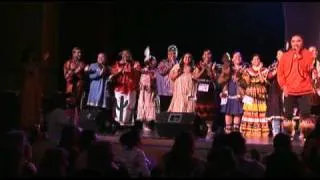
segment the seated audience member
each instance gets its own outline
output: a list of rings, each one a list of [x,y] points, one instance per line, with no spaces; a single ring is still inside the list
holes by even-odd
[[[314,130],[311,133],[306,139],[302,153],[302,158],[308,170],[313,175],[311,176],[320,177],[320,122],[320,118],[318,118],[317,121],[317,123]]]
[[[63,110],[64,102],[63,98],[58,96],[53,99],[49,100],[48,101],[45,108],[46,109],[45,113],[46,112],[44,120],[46,125],[47,125],[47,134],[49,139],[54,142],[58,144],[59,140],[60,140],[61,136],[62,129],[66,126],[71,125],[71,122],[64,109]]]
[[[33,156],[32,155],[32,146],[28,143],[27,142],[24,148],[24,158],[22,168],[22,172],[21,176],[24,177],[35,177],[37,173],[37,169],[35,165],[32,160]]]
[[[76,170],[84,169],[86,167],[86,163],[87,155],[88,150],[95,141],[96,143],[96,133],[92,130],[84,130],[81,132],[80,139],[80,154],[76,161],[75,167],[76,165]]]
[[[209,152],[208,155],[207,160],[207,164],[206,169],[204,173],[204,177],[208,178],[219,177],[239,177],[240,173],[237,172],[237,165],[235,157],[233,152],[230,148],[221,146],[221,147],[212,148]]]
[[[261,158],[259,151],[257,149],[254,149],[250,150],[250,153],[251,159],[256,160],[258,162],[260,162]]]
[[[250,178],[262,178],[264,175],[264,170],[265,170],[263,165],[255,160],[247,158],[245,155],[246,153],[246,142],[244,138],[240,132],[231,132],[228,136],[228,145],[233,151],[235,155],[237,164],[238,164],[238,171],[246,176]]]
[[[80,134],[80,150],[82,151],[86,151],[91,147],[92,143],[93,143],[97,140],[96,138],[96,134],[94,130],[83,130]]]
[[[152,171],[152,177],[186,177],[190,178],[194,177],[198,177],[202,175],[204,171],[205,167],[205,163],[198,159],[193,157],[194,153],[195,145],[195,141],[192,133],[188,132],[183,132],[177,136],[171,150],[163,156],[162,160],[159,163]]]
[[[74,126],[70,125],[63,128],[61,135],[61,138],[59,143],[59,147],[64,148],[68,153],[68,161],[69,165],[68,168],[68,173],[74,173],[75,167],[75,163],[80,153],[79,140],[80,136],[80,132],[78,128]]]
[[[41,131],[39,131],[39,129],[35,127],[29,133],[29,140],[30,144],[32,147],[32,159],[36,166],[38,166],[45,153],[47,149],[55,147],[57,144],[49,140],[46,136],[45,132]]]
[[[320,116],[319,116],[316,121],[315,127],[312,131],[306,138],[306,140],[313,139],[319,142],[320,142]]]
[[[307,173],[312,177],[320,177],[320,144],[314,139],[309,139],[305,142],[302,154],[302,159],[306,169]]]
[[[229,138],[228,134],[222,133],[217,135],[216,135],[212,142],[211,149],[213,149],[219,147],[219,148],[222,147],[226,147],[228,144],[228,138]]]
[[[273,141],[273,145],[274,149],[273,153],[266,157],[266,168],[265,177],[268,178],[278,177],[283,178],[290,178],[288,177],[296,178],[303,177],[304,173],[303,172],[302,162],[301,162],[296,154],[292,151],[291,142],[290,136],[287,135],[282,133],[278,133],[275,137]]]
[[[51,148],[47,150],[40,164],[39,169],[37,176],[40,177],[65,177],[69,174],[67,173],[68,165],[68,155],[67,151],[62,148]]]
[[[22,131],[11,131],[4,134],[3,141],[2,140],[0,155],[1,155],[0,159],[1,177],[22,177],[22,174],[24,165],[25,153],[25,148],[28,142],[25,133]]]
[[[103,178],[104,176],[104,171],[100,169],[91,169],[86,168],[82,169],[76,172],[75,176],[74,177],[84,178],[97,177]]]
[[[140,134],[138,130],[132,130],[120,136],[120,141],[122,145],[122,149],[119,155],[117,160],[123,165],[126,167],[129,173],[130,177],[149,177],[150,175],[150,162],[146,156],[143,150],[139,148],[140,142],[141,144]]]
[[[107,177],[114,178],[129,177],[129,175],[125,168],[121,167],[123,166],[118,166],[114,161],[112,146],[109,142],[103,141],[99,141],[101,142],[96,142],[92,144],[88,151],[87,160],[87,168],[83,169],[77,173],[78,175],[82,174],[86,174],[88,176],[90,175]]]

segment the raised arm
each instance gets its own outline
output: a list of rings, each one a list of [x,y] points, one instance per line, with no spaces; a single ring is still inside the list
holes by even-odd
[[[94,79],[98,79],[103,74],[103,70],[98,68],[96,68],[91,64],[88,69],[89,77],[89,79],[94,80]]]
[[[83,74],[86,64],[84,62],[80,62],[79,66],[76,68],[74,72],[78,78],[82,78]]]
[[[269,72],[268,71],[267,78],[267,79],[271,79],[275,77],[277,73],[277,70],[273,70]]]
[[[228,81],[231,77],[231,71],[230,66],[227,66],[225,64],[222,68],[222,70],[219,76],[218,77],[218,81],[217,79],[218,84],[223,85],[228,82]]]
[[[72,74],[73,76],[73,72],[69,67],[69,61],[67,61],[66,63],[65,61],[63,68],[64,74],[64,78],[67,79],[71,78]]]
[[[195,79],[199,79],[199,78],[202,74],[204,71],[204,70],[202,67],[201,70],[197,67],[196,67],[193,73],[193,78]]]
[[[120,67],[116,64],[112,66],[111,69],[111,75],[109,77],[110,81],[111,80],[122,73],[123,73],[124,67],[122,67],[124,66]]]
[[[169,74],[169,78],[173,81],[175,81],[177,77],[181,74],[180,69],[180,68],[179,64],[177,64],[170,70]]]
[[[238,81],[241,87],[246,88],[250,83],[251,79],[250,75],[248,71],[248,69],[243,69],[239,71],[236,76],[237,76]]]
[[[164,64],[164,61],[161,61],[158,66],[158,68],[157,68],[159,73],[163,76],[168,75],[166,74],[170,73],[170,67],[167,66],[165,62]]]

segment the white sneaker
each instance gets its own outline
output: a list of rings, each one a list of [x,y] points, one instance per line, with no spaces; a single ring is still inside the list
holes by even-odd
[[[143,127],[143,131],[148,132],[152,131],[151,130],[148,126],[144,124]]]

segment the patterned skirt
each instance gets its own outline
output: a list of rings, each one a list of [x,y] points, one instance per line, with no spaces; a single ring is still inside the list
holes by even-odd
[[[195,111],[196,113],[202,120],[207,121],[213,121],[216,111],[217,107],[216,106],[217,97],[215,92],[216,88],[215,84],[210,80],[203,78],[201,79],[199,79],[197,86],[196,98]],[[207,88],[202,88],[205,87]]]
[[[266,89],[262,86],[258,86],[256,87],[252,87],[246,90],[246,94],[247,94],[243,99],[244,104],[243,108],[244,112],[242,119],[241,126],[240,128],[241,132],[248,134],[253,134],[254,136],[267,135],[269,134],[269,131],[268,120],[266,116],[267,105],[266,104]],[[257,94],[256,91],[260,92],[262,93]],[[250,93],[253,92],[255,93]]]

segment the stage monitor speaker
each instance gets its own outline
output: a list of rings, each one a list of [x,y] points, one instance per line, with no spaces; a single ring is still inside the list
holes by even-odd
[[[196,136],[205,136],[207,131],[207,127],[205,123],[200,120],[195,114],[196,113],[176,113],[165,112],[157,114],[156,121],[156,129],[160,137],[174,138],[175,137],[180,133],[184,131],[189,131],[193,132]]]
[[[108,113],[104,110],[99,110],[97,111],[93,110],[85,109],[81,111],[80,115],[80,119],[79,126],[84,130],[93,130],[97,132],[104,133],[113,134],[118,130],[120,125],[112,119]]]

